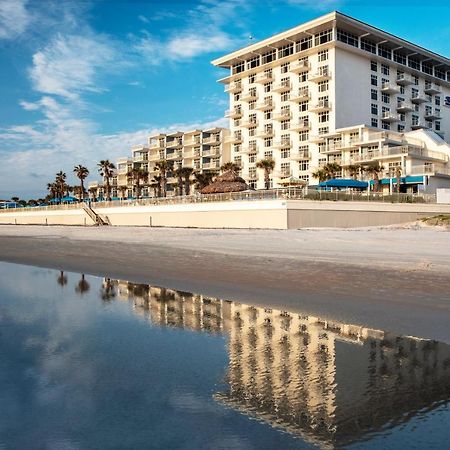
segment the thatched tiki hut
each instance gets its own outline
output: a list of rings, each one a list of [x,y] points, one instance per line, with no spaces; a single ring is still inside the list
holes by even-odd
[[[225,193],[234,192],[238,192],[248,190],[249,188],[244,179],[240,177],[233,171],[228,171],[221,175],[216,178],[214,182],[203,188],[201,191],[202,194]]]

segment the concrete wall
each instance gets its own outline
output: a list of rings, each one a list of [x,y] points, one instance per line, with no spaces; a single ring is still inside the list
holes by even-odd
[[[341,228],[399,224],[439,214],[450,214],[450,204],[402,204],[359,202],[345,202],[294,200],[285,201],[279,200],[262,200],[260,201],[239,201],[170,205],[129,206],[125,207],[94,208],[103,218],[107,218],[112,226],[144,226],[214,228],[239,228],[294,229],[308,227],[337,227]],[[64,211],[42,211],[22,210],[7,212],[0,212],[0,223],[8,224],[93,225],[92,221],[82,209],[72,209]]]
[[[450,189],[437,189],[436,191],[437,199],[437,203],[442,204],[450,204]]]

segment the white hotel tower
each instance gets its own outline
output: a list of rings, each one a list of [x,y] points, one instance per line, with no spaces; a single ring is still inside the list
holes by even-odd
[[[231,159],[241,164],[243,177],[255,188],[264,188],[263,170],[256,170],[255,162],[271,156],[276,162],[272,183],[276,188],[283,179],[290,177],[302,179],[310,184],[318,184],[311,175],[314,170],[330,162],[338,162],[343,168],[341,176],[349,177],[349,166],[378,160],[386,170],[379,178],[392,178],[396,167],[400,166],[407,190],[432,189],[438,186],[450,186],[449,165],[450,143],[450,60],[416,45],[338,12],[334,12],[214,60],[213,64],[230,70],[229,76],[220,80],[230,96],[230,110],[225,114],[230,120]]]

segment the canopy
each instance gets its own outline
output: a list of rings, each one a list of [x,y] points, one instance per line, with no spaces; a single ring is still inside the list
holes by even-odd
[[[54,198],[49,201],[49,203],[64,203],[77,202],[79,201],[77,198],[69,196],[65,196],[60,199],[58,198]]]
[[[291,177],[290,177],[279,182],[280,185],[291,186],[303,186],[307,184],[306,181],[297,178]]]
[[[364,189],[368,187],[368,183],[367,182],[351,179],[332,179],[327,181],[319,183],[319,187],[323,187],[344,188],[355,188]]]

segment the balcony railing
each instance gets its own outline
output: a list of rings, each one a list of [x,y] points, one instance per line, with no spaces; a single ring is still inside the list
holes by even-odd
[[[255,81],[258,83],[265,83],[270,82],[274,80],[274,77],[272,72],[265,72],[257,75]]]
[[[242,110],[237,108],[233,109],[231,109],[226,111],[225,113],[225,117],[230,118],[238,118],[242,117]]]
[[[430,165],[412,166],[411,169],[411,174],[414,175],[420,175],[435,174],[437,173],[445,175],[450,175],[450,169],[446,167],[440,165],[432,164],[428,164]]]
[[[331,78],[331,71],[327,68],[323,68],[321,69],[320,69],[309,77],[309,81],[318,82],[327,80]]]
[[[310,129],[311,127],[310,122],[305,120],[303,121],[295,122],[290,124],[290,130],[297,131],[305,131]]]
[[[416,92],[412,94],[411,98],[411,102],[418,104],[428,102],[428,101],[427,97],[419,92]]]
[[[408,103],[404,101],[396,103],[398,104],[396,108],[398,112],[404,113],[414,111],[414,106],[410,103]]]
[[[286,92],[292,89],[292,84],[288,81],[281,81],[283,82],[274,85],[272,90],[279,93]]]
[[[381,91],[384,93],[392,94],[400,92],[400,91],[399,87],[395,84],[388,82],[383,82],[381,86]]]
[[[273,108],[274,106],[273,101],[271,100],[264,100],[264,101],[256,103],[255,109],[258,110],[268,110]]]
[[[257,99],[257,95],[256,90],[252,91],[248,91],[241,94],[240,100],[248,102],[248,101],[252,101]]]
[[[391,111],[384,111],[382,114],[381,120],[387,122],[393,122],[400,121],[400,117],[398,114],[394,113]]]
[[[409,84],[414,84],[412,77],[406,74],[398,74],[396,80],[397,84],[404,86],[411,85]]]
[[[225,86],[225,92],[230,93],[234,93],[240,91],[242,88],[242,83],[240,82],[231,82]]]
[[[274,148],[280,148],[280,149],[284,148],[288,148],[292,147],[292,141],[291,141],[288,139],[282,139],[282,140],[274,142],[273,145]]]
[[[309,110],[313,112],[319,112],[331,109],[331,102],[328,100],[320,100],[319,102],[315,104],[310,106]]]
[[[310,70],[310,64],[308,61],[304,60],[301,60],[291,63],[290,67],[290,71],[294,73],[298,73],[305,72]]]
[[[258,120],[256,119],[252,119],[248,120],[243,120],[240,125],[243,127],[250,128],[258,126]]]
[[[177,146],[181,146],[182,144],[182,140],[180,139],[174,139],[171,141],[167,141],[166,143],[166,147],[169,148],[175,147]]]
[[[213,136],[207,137],[203,139],[203,143],[205,144],[209,144],[220,143],[221,141],[221,140],[220,136],[215,135]]]
[[[291,93],[290,99],[289,100],[293,102],[298,102],[307,100],[311,98],[308,88],[300,88],[297,92]]]
[[[441,93],[441,87],[438,85],[434,83],[426,83],[425,86],[424,92],[427,94],[433,95]]]
[[[273,114],[273,119],[276,120],[288,120],[293,117],[291,111],[280,111]]]

